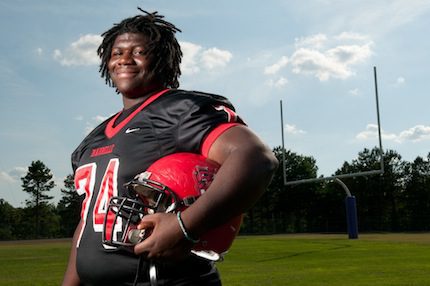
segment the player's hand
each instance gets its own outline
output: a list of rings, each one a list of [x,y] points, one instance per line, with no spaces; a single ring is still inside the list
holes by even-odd
[[[172,260],[180,260],[185,258],[190,255],[192,244],[184,238],[175,214],[169,213],[156,213],[154,214],[144,216],[140,223],[138,224],[137,229],[143,229],[150,230],[151,234],[144,240],[136,245],[134,249],[135,254],[140,255],[145,255],[149,259]]]

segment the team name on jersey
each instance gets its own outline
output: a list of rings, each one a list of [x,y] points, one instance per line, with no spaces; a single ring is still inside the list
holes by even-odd
[[[103,155],[107,154],[112,153],[115,146],[115,144],[111,144],[111,145],[101,147],[92,149],[91,156],[92,157],[100,156]]]

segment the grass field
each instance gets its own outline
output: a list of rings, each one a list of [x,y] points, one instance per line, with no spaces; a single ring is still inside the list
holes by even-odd
[[[423,286],[430,285],[430,234],[363,234],[356,240],[349,240],[346,235],[318,235],[310,234],[298,235],[240,236],[235,242],[225,261],[218,265],[225,286],[246,285],[292,285],[296,286],[313,285],[391,285],[410,285]],[[40,285],[47,286],[60,284],[66,266],[70,245],[70,240],[44,240],[40,241],[0,242],[0,286],[7,285]]]

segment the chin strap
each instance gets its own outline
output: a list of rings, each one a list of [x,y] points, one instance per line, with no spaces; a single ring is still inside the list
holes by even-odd
[[[149,267],[149,271],[150,285],[152,286],[156,286],[158,285],[157,276],[157,271],[156,267],[155,262],[151,260],[150,263]]]
[[[210,250],[191,250],[191,253],[194,255],[212,262],[220,262],[224,260],[224,256],[222,256],[226,253],[220,254],[217,253],[217,252]]]

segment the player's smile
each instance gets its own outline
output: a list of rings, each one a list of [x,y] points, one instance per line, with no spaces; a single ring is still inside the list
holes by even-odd
[[[120,68],[114,69],[115,76],[117,79],[126,78],[132,78],[137,75],[138,75],[139,71],[137,70],[125,67],[126,68]]]
[[[150,76],[148,73],[148,67],[151,61],[145,53],[145,49],[147,41],[145,36],[143,34],[129,33],[118,35],[113,45],[110,59],[108,63],[108,67],[111,78],[118,90],[124,96],[128,98],[138,98],[143,96],[150,91],[152,91],[157,84]]]

